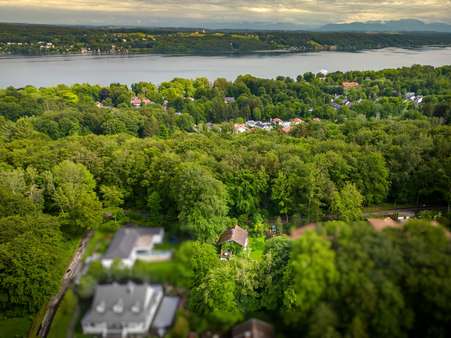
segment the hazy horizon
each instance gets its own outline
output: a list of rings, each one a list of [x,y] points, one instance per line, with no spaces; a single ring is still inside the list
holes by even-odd
[[[23,23],[81,25],[104,25],[158,27],[250,28],[259,27],[292,27],[313,28],[332,23],[346,23],[360,21],[415,19],[427,22],[441,22],[451,24],[451,0],[405,0],[376,2],[368,0],[352,0],[348,1],[332,0],[284,0],[280,1],[258,0],[203,0],[199,1],[187,0],[73,0],[69,2],[60,0],[17,0],[13,2],[6,0],[0,0],[0,21]]]

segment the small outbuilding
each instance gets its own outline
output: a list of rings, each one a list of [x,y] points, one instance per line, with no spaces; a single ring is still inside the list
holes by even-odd
[[[236,326],[232,331],[232,338],[274,338],[274,330],[272,325],[268,323],[261,320],[255,319],[251,319]]]
[[[245,248],[248,244],[248,231],[242,228],[238,225],[234,227],[229,229],[222,234],[218,242],[218,244],[223,244],[227,242],[233,242]]]
[[[234,254],[239,252],[243,249],[247,248],[248,244],[248,232],[244,229],[237,225],[234,227],[229,229],[222,234],[218,242],[221,247],[221,259],[228,259]]]

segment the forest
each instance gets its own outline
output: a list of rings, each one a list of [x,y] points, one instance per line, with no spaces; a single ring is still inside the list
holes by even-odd
[[[448,337],[451,333],[451,256],[449,211],[451,200],[451,67],[417,66],[377,71],[300,75],[296,78],[261,79],[245,74],[234,81],[178,78],[157,86],[146,81],[128,86],[117,83],[105,87],[86,84],[40,88],[0,88],[0,321],[10,318],[33,318],[55,293],[76,244],[88,230],[110,234],[134,214],[145,219],[147,225],[162,226],[177,245],[173,267],[163,275],[176,286],[188,290],[186,311],[178,320],[172,337],[186,337],[186,330],[222,332],[252,315],[273,322],[280,337]],[[386,204],[442,207],[442,213],[425,213],[402,228],[376,232],[364,221],[363,208]],[[251,254],[243,252],[227,262],[220,261],[215,244],[221,232],[237,223],[251,233]],[[77,290],[81,299],[91,296],[94,282],[115,279],[155,279],[160,275],[138,264],[135,270],[106,272],[94,264]],[[251,120],[302,118],[303,122],[286,133],[279,128],[236,133],[233,125]],[[290,227],[316,222],[318,227],[296,241],[285,236]],[[277,236],[266,238],[267,229],[275,225]],[[140,98],[141,106],[132,106],[133,98]],[[422,102],[410,100],[413,92]]]
[[[389,47],[410,48],[417,48],[427,46],[451,46],[451,33],[419,32],[387,33],[324,32],[290,31],[227,31],[196,29],[169,29],[90,27],[60,26],[0,23],[0,55],[92,54],[129,54],[144,53],[167,54],[192,54],[199,55],[206,54],[249,53],[267,51],[301,52],[338,50],[343,51],[354,51]]]

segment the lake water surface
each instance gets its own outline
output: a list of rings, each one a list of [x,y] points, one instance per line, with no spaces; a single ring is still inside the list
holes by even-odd
[[[378,70],[386,68],[395,68],[420,64],[438,66],[451,64],[451,47],[446,48],[430,48],[411,50],[391,48],[358,52],[328,52],[287,54],[258,54],[239,56],[172,56],[150,55],[120,56],[56,56],[34,57],[6,57],[0,58],[0,87],[12,86],[21,87],[26,85],[45,86],[60,84],[86,83],[106,85],[115,82],[129,84],[141,81],[149,81],[157,84],[177,77],[194,78],[203,76],[212,80],[221,77],[232,80],[241,74],[251,74],[259,77],[273,78],[279,75],[295,77],[299,74],[310,71],[316,73],[323,69],[330,71],[367,70]]]

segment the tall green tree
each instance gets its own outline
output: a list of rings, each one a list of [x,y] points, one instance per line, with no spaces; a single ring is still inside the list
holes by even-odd
[[[333,213],[341,220],[348,222],[355,221],[362,218],[362,208],[363,198],[362,196],[354,184],[348,183],[338,192],[334,192],[332,198],[332,203],[331,208]]]
[[[65,223],[71,226],[73,231],[78,231],[93,228],[101,222],[101,204],[98,199],[94,190],[96,183],[91,173],[81,164],[77,164],[70,161],[63,161],[52,169],[54,187],[53,198]]]

